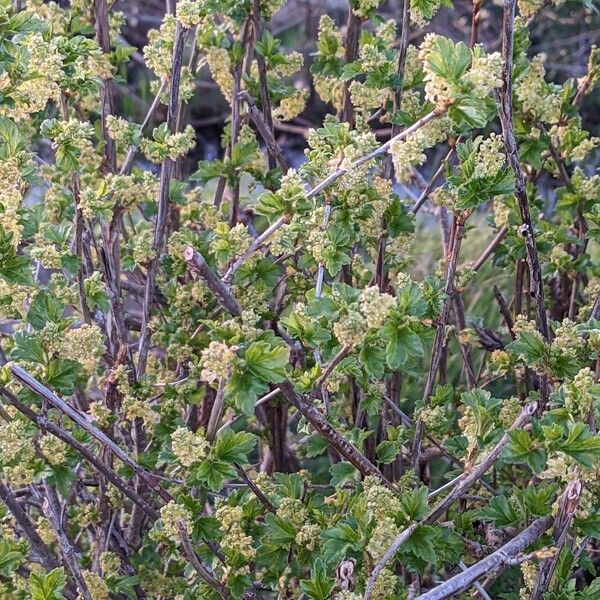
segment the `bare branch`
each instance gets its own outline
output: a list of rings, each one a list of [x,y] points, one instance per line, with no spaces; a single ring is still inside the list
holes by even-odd
[[[154,295],[159,258],[163,246],[169,201],[169,192],[174,162],[168,157],[162,162],[158,206],[152,250],[153,258],[148,267],[142,317],[142,328],[138,348],[138,376],[144,375],[149,348],[151,333],[149,326]],[[172,69],[168,107],[167,125],[170,132],[175,134],[179,107],[179,93],[184,43],[184,33],[181,23],[177,21],[174,44]]]
[[[452,505],[457,500],[463,495],[465,491],[475,484],[496,461],[510,440],[508,433],[520,428],[530,420],[537,408],[537,403],[533,402],[526,405],[523,409],[520,414],[500,440],[480,462],[470,472],[466,469],[462,476],[457,480],[457,484],[450,494],[445,498],[429,513],[425,519],[425,523],[432,523]]]
[[[58,513],[57,513],[52,501],[53,490],[46,484],[45,486],[48,497],[43,500],[42,505],[42,509],[52,528],[56,537],[65,563],[72,575],[83,600],[93,600],[79,566],[74,548],[66,533],[62,527]],[[57,501],[56,496],[53,500]]]
[[[124,481],[107,465],[99,458],[95,456],[93,452],[61,428],[56,425],[47,418],[36,413],[27,406],[19,402],[10,391],[0,387],[0,392],[5,399],[20,412],[34,423],[41,429],[53,435],[73,448],[95,468],[109,481],[144,512],[154,522],[158,517],[158,513],[144,500]]]
[[[502,74],[503,86],[500,95],[499,115],[505,149],[507,156],[508,162],[515,175],[515,196],[518,203],[522,224],[520,231],[524,238],[530,275],[530,295],[536,300],[536,316],[538,328],[545,339],[549,340],[549,331],[545,305],[542,274],[529,207],[524,178],[520,163],[517,145],[513,127],[512,92],[512,78],[514,34],[514,21],[516,0],[504,0],[504,7],[502,42],[503,68]]]
[[[223,600],[227,600],[229,596],[227,589],[222,585],[208,566],[203,563],[197,555],[192,546],[185,523],[178,523],[179,534],[184,552],[187,559],[196,571],[208,585],[218,593]]]
[[[10,487],[0,480],[0,498],[6,505],[20,527],[34,554],[38,558],[45,569],[51,570],[60,566],[59,562],[40,537],[36,529],[14,495]]]
[[[382,557],[375,566],[368,579],[363,600],[369,600],[372,596],[377,580],[381,572],[393,558],[400,548],[409,538],[418,526],[418,522],[413,524],[404,529],[395,539],[391,545],[387,549]]]
[[[507,563],[510,559],[515,557],[524,549],[547,531],[553,521],[553,517],[547,516],[535,520],[532,524],[495,552],[484,559],[429,591],[418,596],[418,600],[443,600],[467,589],[472,586],[474,582],[487,573]]]
[[[241,315],[241,307],[225,283],[218,278],[218,277],[207,264],[203,256],[192,247],[188,245],[184,252],[184,257],[188,264],[190,271],[200,277],[226,310],[232,315],[237,316]]]
[[[21,367],[13,363],[10,367],[12,373],[20,383],[30,389],[44,399],[52,406],[60,411],[81,427],[92,437],[115,456],[134,471],[149,487],[155,491],[167,502],[171,500],[171,496],[160,485],[157,478],[148,472],[103,432],[88,421],[86,417],[60,398]]]
[[[387,480],[378,468],[374,465],[354,446],[340,435],[338,431],[331,425],[320,411],[315,406],[311,404],[295,391],[292,384],[289,380],[286,380],[279,384],[279,388],[284,396],[311,424],[323,437],[327,439],[334,448],[352,464],[356,467],[361,474],[365,476],[374,476],[393,490],[393,485]]]

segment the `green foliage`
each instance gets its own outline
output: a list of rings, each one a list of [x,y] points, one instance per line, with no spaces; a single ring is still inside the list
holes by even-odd
[[[573,64],[563,37],[586,41],[598,22],[589,0],[550,5],[518,0],[515,26],[505,32],[499,6],[452,7],[449,0],[412,0],[402,31],[387,2],[350,0],[347,15],[300,15],[297,0],[181,0],[148,31],[156,16],[150,4],[141,22],[126,5],[1,1],[0,6],[0,470],[0,596],[17,600],[57,600],[79,595],[72,568],[76,562],[94,598],[156,598],[358,600],[376,566],[402,532],[411,531],[379,576],[372,600],[409,597],[409,581],[420,581],[422,594],[490,554],[540,518],[563,516],[569,531],[558,541],[556,521],[524,546],[488,588],[490,596],[513,600],[532,596],[533,573],[547,560],[546,548],[563,544],[544,600],[576,600],[599,596],[594,555],[579,544],[600,538],[600,489],[595,480],[600,454],[599,307],[600,175],[596,174],[597,124],[588,118],[600,83],[599,50],[591,47],[587,65]],[[473,44],[439,34],[435,16],[442,7],[451,32],[464,31],[474,16]],[[514,34],[511,72],[501,50],[506,34]],[[541,30],[553,58],[535,55]],[[559,84],[549,77],[557,70],[554,47],[562,48]],[[147,40],[145,47],[130,47],[124,40]]]
[[[65,570],[61,568],[57,568],[46,574],[32,573],[28,581],[31,594],[32,600],[63,600],[64,597],[62,591],[66,584]]]

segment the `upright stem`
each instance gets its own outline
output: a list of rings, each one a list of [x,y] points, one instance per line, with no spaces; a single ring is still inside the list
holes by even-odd
[[[264,57],[257,51],[255,54],[258,70],[260,89],[260,97],[263,119],[266,124],[267,134],[269,138],[275,139],[270,98],[268,88],[267,69]],[[252,19],[255,41],[259,41],[262,37],[261,17],[260,8],[260,0],[253,0]],[[278,158],[266,140],[267,146],[267,156],[270,169],[274,168]]]
[[[522,169],[520,163],[517,144],[513,127],[512,86],[513,55],[514,39],[514,23],[516,0],[504,0],[504,7],[502,41],[503,69],[502,76],[503,84],[500,96],[499,116],[507,159],[515,175],[515,196],[517,200],[522,224],[519,230],[524,239],[526,248],[526,258],[529,270],[529,294],[535,300],[537,328],[546,341],[550,341],[550,334],[545,306],[542,271],[539,259]],[[540,411],[544,411],[549,395],[549,384],[546,376],[542,376],[540,382]]]
[[[518,149],[513,127],[512,86],[513,53],[514,39],[514,21],[516,0],[505,0],[504,7],[502,42],[502,51],[504,63],[502,76],[503,84],[500,99],[499,115],[503,138],[508,161],[515,175],[515,196],[517,200],[522,223],[520,231],[524,238],[526,247],[526,254],[530,275],[530,294],[536,301],[536,317],[538,329],[545,339],[549,341],[549,331],[545,305],[542,274],[525,186],[524,178],[518,154]]]
[[[362,24],[362,20],[353,10],[352,3],[349,1],[349,10],[346,30],[345,51],[345,60],[346,64],[353,62],[357,59],[359,46],[359,41]],[[340,115],[340,120],[347,122],[352,123],[353,119],[353,109],[349,90],[350,82],[346,81],[343,87],[343,100],[342,109]]]
[[[164,242],[169,199],[169,191],[174,163],[168,156],[162,163],[161,170],[159,198],[152,250],[153,257],[148,268],[142,314],[142,326],[138,348],[138,378],[145,373],[151,336],[150,323],[151,311],[155,293],[156,276],[160,256]],[[179,93],[184,41],[183,29],[181,23],[177,21],[173,54],[173,62],[169,96],[167,123],[168,128],[171,133],[176,133],[176,125],[179,103]]]
[[[464,233],[464,225],[468,215],[465,213],[455,216],[455,225],[452,245],[448,260],[444,290],[445,296],[442,311],[438,318],[435,336],[433,344],[431,362],[423,394],[423,404],[427,406],[435,384],[436,377],[442,358],[445,341],[446,327],[450,313],[455,292],[455,280],[461,244]],[[422,421],[419,416],[416,421],[415,436],[413,441],[411,461],[414,469],[418,468],[424,427]]]

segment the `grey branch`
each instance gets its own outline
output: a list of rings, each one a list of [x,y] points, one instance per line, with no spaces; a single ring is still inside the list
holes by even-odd
[[[535,520],[532,524],[495,552],[472,566],[429,591],[418,596],[418,600],[443,600],[467,589],[473,585],[475,581],[489,572],[507,563],[538,538],[543,535],[553,522],[553,517],[547,516]]]
[[[496,461],[505,447],[508,443],[510,438],[507,432],[485,457],[470,472],[466,472],[457,481],[456,487],[429,513],[425,519],[425,523],[432,523],[452,505],[457,500],[463,495],[465,491],[475,484]],[[537,402],[533,402],[526,405],[517,418],[508,430],[512,431],[521,427],[528,422],[535,413],[537,406]]]
[[[178,525],[179,534],[184,552],[190,563],[203,580],[220,595],[223,600],[229,599],[229,594],[227,590],[219,581],[209,567],[204,564],[197,555],[192,546],[185,523],[181,522]]]
[[[187,262],[190,271],[202,279],[210,290],[216,297],[224,308],[233,316],[240,316],[242,311],[240,306],[227,285],[222,281],[218,277],[205,261],[204,257],[191,246],[187,246],[184,252],[184,257]]]
[[[155,491],[167,502],[171,500],[171,496],[159,484],[157,478],[147,471],[103,432],[88,421],[86,417],[62,399],[57,396],[49,389],[32,376],[23,368],[15,364],[11,364],[10,369],[15,378],[22,384],[44,399],[52,406],[67,416],[81,427],[98,442],[126,465],[132,469],[149,487]]]

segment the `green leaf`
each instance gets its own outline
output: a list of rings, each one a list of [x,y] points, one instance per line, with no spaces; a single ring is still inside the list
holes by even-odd
[[[570,428],[567,440],[563,443],[559,445],[560,450],[574,458],[578,462],[584,466],[589,468],[593,468],[595,463],[593,459],[600,456],[600,436],[593,436],[590,431],[588,426],[581,423],[576,423]]]
[[[250,372],[264,381],[274,383],[278,383],[282,381],[287,377],[286,368],[289,363],[289,349],[283,345],[272,348],[267,342],[259,341],[251,344],[244,354],[244,359]]]
[[[451,40],[443,36],[436,36],[433,50],[429,54],[427,60],[428,65],[432,72],[444,79],[454,83],[459,83],[467,68],[471,62],[471,54],[468,48],[463,42],[455,43]]]
[[[10,358],[13,360],[19,360],[29,362],[34,362],[44,364],[45,360],[44,352],[40,342],[35,336],[24,331],[21,331],[14,334],[13,338],[14,346],[10,354]]]
[[[66,578],[63,567],[52,570],[48,574],[32,572],[29,577],[28,584],[32,600],[64,600],[64,596],[62,592],[66,584]]]
[[[297,532],[293,525],[287,521],[271,513],[270,513],[265,516],[266,532],[266,537],[270,543],[278,547],[286,547],[293,543],[295,540]]]
[[[519,516],[515,509],[504,496],[497,496],[490,499],[486,507],[481,509],[476,513],[478,518],[493,523],[494,526],[498,528],[508,527],[518,522]]]
[[[585,518],[575,518],[574,522],[574,526],[580,533],[580,535],[590,537],[594,539],[600,539],[600,514],[594,513]]]
[[[1,574],[9,578],[13,570],[26,558],[20,550],[15,542],[3,538],[0,542],[0,574]]]
[[[325,564],[321,559],[317,559],[311,569],[311,580],[300,580],[300,586],[303,592],[312,600],[329,600],[335,587],[335,581],[327,576]]]
[[[546,483],[544,484],[538,484],[534,486],[527,486],[523,492],[523,503],[529,514],[534,517],[541,517],[549,515],[551,512],[552,502],[556,492],[557,485],[553,483]]]
[[[82,366],[76,361],[64,359],[51,359],[47,366],[44,379],[46,384],[59,392],[67,395],[72,393],[75,387]]]
[[[12,241],[14,235],[10,232],[6,232],[0,225],[0,276],[10,283],[15,283],[24,285],[29,283],[31,279],[30,262],[27,257],[17,255],[16,250]]]
[[[529,364],[544,359],[547,355],[547,348],[543,341],[537,334],[525,332],[526,333],[521,333],[517,339],[506,346],[506,350],[516,355],[527,363]]]
[[[216,439],[213,446],[210,451],[210,457],[230,463],[247,464],[248,460],[247,456],[253,449],[257,440],[253,434],[246,432],[239,432],[235,433],[229,428],[223,431]]]
[[[360,362],[370,377],[376,379],[383,377],[385,366],[385,350],[378,345],[370,344],[367,341],[361,348],[359,355]]]
[[[332,465],[329,470],[332,476],[330,483],[335,487],[344,485],[346,483],[359,480],[360,474],[356,468],[350,463],[345,461],[341,461]]]
[[[489,97],[479,98],[471,94],[466,95],[461,95],[456,98],[454,103],[448,109],[448,116],[455,122],[458,127],[481,128],[485,127],[492,118],[495,112],[495,102]]]
[[[528,464],[534,471],[539,473],[544,468],[546,461],[546,453],[541,449],[535,446],[533,441],[528,432],[521,429],[511,431],[507,432],[510,438],[510,442],[504,452],[503,457],[508,462],[514,462]]]
[[[408,207],[401,202],[399,198],[394,198],[394,200],[389,204],[384,213],[384,217],[386,221],[388,231],[391,237],[396,237],[403,233],[410,233],[414,232],[414,218]]]
[[[199,481],[207,486],[210,491],[218,492],[223,488],[224,482],[235,476],[236,470],[228,463],[218,459],[207,458],[198,467],[194,474]]]
[[[426,486],[421,486],[421,487],[408,493],[402,495],[400,499],[402,509],[410,521],[417,521],[423,518],[428,513],[428,490]]]
[[[386,349],[386,358],[389,368],[393,370],[399,370],[406,362],[410,357],[422,357],[424,353],[423,345],[419,336],[415,333],[406,325],[398,326],[393,320],[389,320],[383,328],[381,332],[382,337],[388,342]]]
[[[434,548],[435,532],[433,527],[423,525],[419,525],[408,539],[401,547],[402,554],[411,554],[415,557],[429,564],[435,564],[437,560],[437,556]]]
[[[286,205],[283,199],[276,193],[268,191],[260,196],[257,204],[254,209],[256,214],[264,216],[271,222],[273,222],[285,214],[286,210]]]
[[[389,440],[384,440],[377,446],[376,451],[377,461],[384,464],[389,464],[393,462],[400,451],[397,444]]]
[[[329,445],[327,441],[323,437],[316,435],[309,437],[306,446],[306,456],[309,458],[313,458],[322,454],[326,451]]]
[[[325,266],[332,277],[336,275],[341,270],[342,266],[350,264],[351,260],[349,255],[349,251],[351,247],[351,235],[347,229],[337,224],[332,224],[327,231],[327,244],[322,252],[323,260]]]
[[[35,297],[27,315],[27,322],[31,324],[35,330],[42,330],[47,323],[57,323],[61,320],[64,310],[64,305],[60,299],[41,290]]]
[[[323,549],[323,555],[329,563],[338,562],[351,550],[358,551],[365,543],[359,530],[353,519],[351,523],[343,521],[339,523],[334,527],[326,530],[321,534],[325,542]]]

